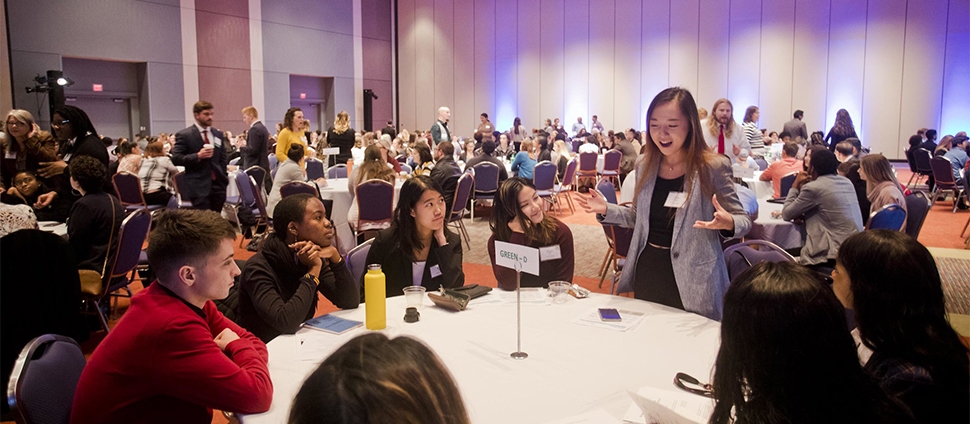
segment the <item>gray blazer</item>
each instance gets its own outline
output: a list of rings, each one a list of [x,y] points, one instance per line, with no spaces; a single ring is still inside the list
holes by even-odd
[[[688,203],[675,213],[671,258],[675,278],[685,310],[716,320],[722,319],[723,297],[730,283],[721,246],[722,238],[739,238],[747,234],[751,226],[751,219],[744,211],[734,188],[731,167],[726,158],[718,157],[713,168],[713,184],[719,204],[733,215],[735,227],[734,234],[692,227],[697,220],[709,221],[713,218],[715,209],[710,197],[701,193],[700,182],[695,178]],[[656,183],[660,158],[656,157],[647,171],[646,178],[633,208],[608,204],[605,217],[599,216],[601,222],[635,229],[624,269],[628,270],[620,275],[619,291],[632,291],[638,258],[648,239],[651,195]]]
[[[853,184],[847,178],[834,174],[821,176],[814,180],[803,185],[800,190],[793,187],[789,192],[782,210],[782,219],[789,220],[805,215],[805,242],[800,254],[800,262],[806,266],[825,262],[829,259],[835,259],[840,245],[846,238],[863,229],[863,226],[859,204]]]

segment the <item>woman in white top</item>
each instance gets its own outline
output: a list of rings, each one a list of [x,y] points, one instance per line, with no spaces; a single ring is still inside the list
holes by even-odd
[[[760,117],[759,107],[753,106],[749,106],[746,110],[744,120],[742,127],[743,135],[743,139],[748,141],[751,149],[750,156],[757,158],[765,157],[765,145],[763,133],[758,128],[757,123]]]
[[[142,187],[143,195],[147,205],[167,205],[175,191],[171,182],[173,177],[179,171],[165,153],[165,141],[153,141],[146,146],[145,157],[141,162],[138,172]]]

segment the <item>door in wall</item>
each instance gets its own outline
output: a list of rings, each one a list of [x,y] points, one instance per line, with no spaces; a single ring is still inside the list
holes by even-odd
[[[109,137],[116,141],[121,137],[132,138],[132,126],[129,99],[125,98],[96,97],[92,96],[88,97],[79,96],[70,98],[66,103],[80,108],[86,112],[100,136]]]

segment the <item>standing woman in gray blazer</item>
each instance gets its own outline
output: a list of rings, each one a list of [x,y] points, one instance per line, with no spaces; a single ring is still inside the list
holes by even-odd
[[[619,291],[633,291],[636,298],[686,310],[718,321],[722,315],[723,297],[730,283],[721,247],[722,239],[744,236],[750,228],[751,220],[744,211],[733,186],[731,168],[727,158],[719,156],[706,145],[694,98],[685,88],[673,87],[660,92],[650,104],[647,114],[649,130],[645,140],[644,158],[639,164],[635,195],[632,207],[607,204],[603,196],[594,190],[580,198],[579,203],[588,212],[595,212],[600,222],[634,229],[630,250],[619,284]]]

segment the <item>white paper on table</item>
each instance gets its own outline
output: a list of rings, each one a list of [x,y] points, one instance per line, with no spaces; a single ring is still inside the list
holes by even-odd
[[[295,339],[297,355],[297,359],[301,361],[320,362],[328,356],[339,347],[343,343],[336,340],[339,335],[332,335],[312,330],[305,330],[319,333],[321,334],[297,334]]]
[[[520,288],[521,298],[521,303],[526,304],[547,304],[547,294],[546,290],[538,288]],[[497,291],[493,290],[490,294],[497,294],[503,304],[515,304],[517,296],[515,291]]]
[[[651,424],[698,424],[708,422],[713,411],[713,400],[709,398],[684,392],[646,387],[642,387],[637,394],[629,392],[633,402],[624,418],[624,422]]]
[[[593,411],[582,414],[547,422],[544,424],[606,424],[621,423],[621,421],[611,416],[604,409],[598,409]]]
[[[641,312],[638,312],[620,309],[618,311],[621,316],[621,321],[601,321],[598,310],[594,308],[587,313],[576,318],[572,322],[577,324],[607,329],[624,332],[636,328],[642,321],[645,315]]]

